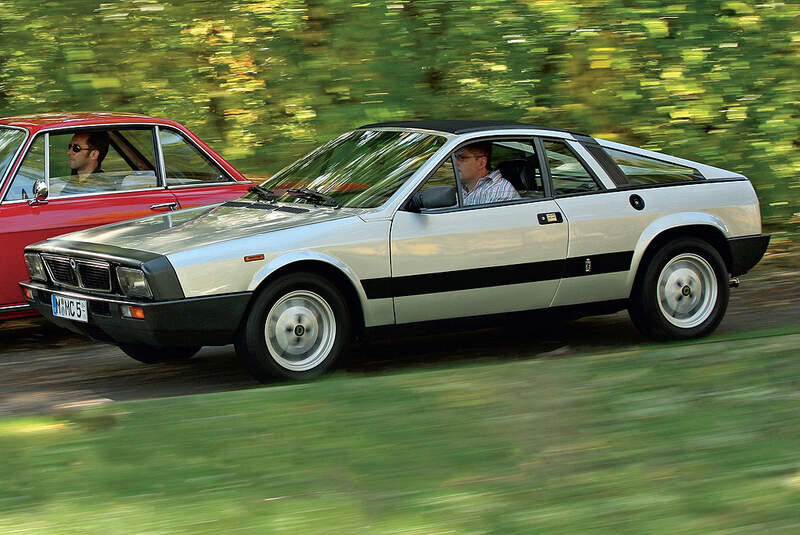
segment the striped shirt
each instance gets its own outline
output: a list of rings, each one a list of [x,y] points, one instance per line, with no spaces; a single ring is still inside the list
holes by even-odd
[[[464,187],[463,196],[464,205],[474,205],[492,203],[521,198],[517,191],[509,181],[503,178],[499,170],[495,170],[478,180],[474,188],[470,192]]]

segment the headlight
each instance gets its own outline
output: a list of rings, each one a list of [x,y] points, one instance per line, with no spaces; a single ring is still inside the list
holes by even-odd
[[[46,270],[40,255],[33,253],[25,253],[25,260],[30,277],[32,280],[47,281],[47,277]]]
[[[116,269],[117,277],[122,293],[128,296],[135,297],[141,297],[152,298],[152,293],[144,273],[140,270],[131,268],[117,267]]]

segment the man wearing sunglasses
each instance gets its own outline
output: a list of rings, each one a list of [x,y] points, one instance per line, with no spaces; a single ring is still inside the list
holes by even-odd
[[[91,133],[76,133],[72,138],[67,148],[67,154],[69,158],[69,164],[73,177],[61,191],[61,195],[67,194],[84,193],[93,191],[97,185],[93,184],[94,180],[91,175],[97,173],[103,173],[101,166],[103,160],[108,153],[109,145],[109,139],[106,132],[93,132]]]
[[[109,142],[107,134],[103,132],[96,132],[92,133],[78,133],[73,136],[68,146],[67,151],[70,160],[69,164],[73,175],[85,175],[102,172],[101,165],[102,162],[108,152]]]

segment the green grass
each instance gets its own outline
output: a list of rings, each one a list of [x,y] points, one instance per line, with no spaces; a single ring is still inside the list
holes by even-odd
[[[217,394],[108,405],[63,416],[0,419],[0,455],[4,482],[0,489],[0,532],[43,534],[281,533],[470,534],[662,534],[797,533],[800,529],[800,333],[763,332],[728,340],[622,348],[618,352],[567,354],[552,358],[456,366],[372,376],[335,375],[315,382]]]

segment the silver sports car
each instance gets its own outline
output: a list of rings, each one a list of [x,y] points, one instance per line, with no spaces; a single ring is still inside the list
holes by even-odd
[[[240,199],[96,228],[47,240],[25,248],[30,280],[20,284],[29,303],[56,324],[120,346],[130,357],[149,363],[192,356],[201,346],[233,343],[246,366],[257,378],[308,378],[329,369],[355,334],[371,327],[538,309],[568,309],[587,314],[627,309],[637,327],[653,338],[691,338],[713,332],[724,316],[731,286],[763,257],[770,236],[762,234],[758,199],[747,177],[734,172],[573,132],[516,123],[473,121],[426,121],[371,124],[341,135],[272,176]]]

